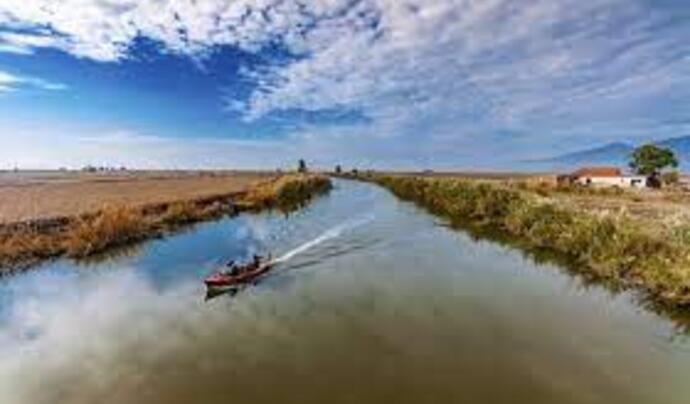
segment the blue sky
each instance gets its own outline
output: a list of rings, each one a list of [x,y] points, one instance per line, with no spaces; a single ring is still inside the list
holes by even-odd
[[[269,168],[290,165],[300,156],[319,166],[344,165],[408,168],[510,168],[517,161],[554,155],[616,141],[638,142],[690,134],[690,8],[685,0],[311,0],[203,0],[0,0],[0,168],[32,168],[77,167],[87,164],[123,165],[142,168]]]

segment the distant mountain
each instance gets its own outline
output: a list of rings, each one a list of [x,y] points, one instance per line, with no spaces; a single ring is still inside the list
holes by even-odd
[[[618,165],[626,163],[630,154],[634,149],[634,147],[624,143],[619,142],[608,144],[600,147],[569,153],[543,160],[543,162],[549,162],[558,163],[566,165],[597,164],[609,164]]]
[[[531,162],[556,168],[570,168],[585,165],[604,165],[627,166],[630,155],[636,146],[625,143],[617,142],[598,147],[574,152]],[[680,163],[682,169],[690,169],[690,135],[679,137],[654,142],[659,145],[670,148],[674,151]]]
[[[656,143],[662,146],[671,148],[674,152],[681,162],[690,165],[690,135],[687,136],[677,137],[658,142]]]

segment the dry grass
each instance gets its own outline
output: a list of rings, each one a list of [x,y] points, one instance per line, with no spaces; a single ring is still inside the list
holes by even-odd
[[[104,250],[112,246],[126,244],[140,239],[146,236],[152,227],[150,221],[139,208],[124,206],[108,206],[93,218],[78,218],[66,232],[63,243],[66,254],[72,257],[85,257]]]
[[[596,215],[567,208],[537,194],[503,184],[453,179],[435,179],[396,177],[374,177],[373,180],[388,188],[401,198],[413,201],[440,215],[447,217],[459,224],[470,228],[496,231],[514,240],[514,244],[529,251],[548,250],[568,259],[578,271],[620,286],[641,288],[654,300],[668,305],[690,307],[690,246],[687,242],[690,232],[687,227],[676,235],[651,231],[625,215]]]
[[[191,172],[187,173],[135,172],[124,175],[88,174],[72,173],[43,175],[33,174],[0,175],[0,223],[10,223],[47,218],[64,217],[72,217],[95,212],[108,205],[145,206],[167,203],[171,201],[197,199],[242,192],[258,180],[276,177],[273,173],[244,172],[230,173],[207,173]]]
[[[191,223],[200,219],[205,213],[199,209],[194,201],[186,200],[188,201],[180,201],[174,202],[168,205],[167,208],[160,218],[162,222],[170,225]]]
[[[10,270],[18,265],[25,266],[31,265],[43,260],[63,253],[64,251],[61,238],[51,234],[43,234],[32,232],[24,233],[0,235],[0,266]]]
[[[680,188],[669,187],[659,190],[645,189],[641,190],[610,187],[596,188],[577,186],[556,186],[552,184],[538,183],[529,183],[513,180],[500,184],[538,195],[545,201],[574,211],[601,216],[624,216],[650,231],[664,237],[668,237],[677,232],[677,227],[686,225],[690,223],[690,193]]]
[[[39,225],[28,224],[19,226],[7,227],[0,234],[0,268],[7,270],[27,267],[44,259],[64,255],[76,258],[82,258],[105,251],[110,248],[125,245],[164,233],[190,223],[236,213],[242,210],[256,210],[275,207],[291,209],[309,200],[315,195],[330,189],[330,181],[327,177],[308,175],[290,175],[276,179],[253,184],[243,194],[236,193],[139,206],[111,204],[96,212],[72,217],[65,220]]]
[[[244,203],[256,208],[264,209],[276,207],[285,210],[291,210],[298,207],[309,199],[314,195],[328,191],[331,187],[331,182],[327,177],[319,175],[311,175],[295,174],[283,176],[278,179],[260,182],[253,186],[241,200]]]

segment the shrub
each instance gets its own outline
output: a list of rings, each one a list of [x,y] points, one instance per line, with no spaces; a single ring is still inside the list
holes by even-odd
[[[199,213],[196,204],[192,201],[177,201],[179,202],[174,202],[168,205],[160,220],[164,223],[170,225],[176,225],[189,223],[198,219]]]
[[[663,174],[662,175],[662,182],[666,185],[670,185],[677,184],[679,181],[679,173],[676,171],[671,171]]]
[[[142,238],[147,229],[147,223],[141,210],[136,208],[124,206],[108,206],[94,217],[80,218],[69,228],[64,244],[67,254],[72,257],[84,257],[104,250],[109,247],[125,244]]]
[[[25,264],[53,256],[62,252],[62,247],[58,239],[52,235],[48,235],[32,232],[25,233],[9,234],[0,237],[0,266],[5,267],[10,267],[17,264]]]
[[[243,197],[243,202],[254,208],[269,208],[276,207],[286,210],[290,210],[295,208],[307,201],[313,196],[326,191],[330,189],[331,183],[327,177],[319,175],[286,175],[270,181],[259,183],[249,189],[251,190]]]

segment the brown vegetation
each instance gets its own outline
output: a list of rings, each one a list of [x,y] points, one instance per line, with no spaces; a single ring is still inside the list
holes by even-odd
[[[690,223],[690,192],[679,186],[673,187],[669,186],[661,189],[631,189],[612,187],[587,187],[575,185],[558,186],[546,183],[530,183],[519,180],[502,182],[500,186],[506,186],[537,195],[545,201],[569,209],[584,213],[602,216],[625,216],[639,225],[664,237],[674,233],[676,227]]]
[[[27,267],[44,259],[65,255],[76,258],[83,258],[109,249],[163,234],[186,224],[237,213],[243,210],[257,210],[269,208],[294,209],[314,196],[330,189],[330,181],[327,177],[312,175],[287,175],[277,178],[260,181],[249,186],[246,191],[214,196],[143,205],[110,204],[96,212],[52,220],[17,223],[0,227],[0,268],[7,270]]]
[[[256,181],[275,177],[275,173],[263,172],[133,172],[109,174],[67,173],[5,173],[0,173],[0,223],[14,223],[46,218],[71,217],[95,212],[107,205],[146,206],[166,203],[176,200],[190,200],[242,192]]]
[[[435,179],[408,177],[375,176],[370,179],[389,189],[403,199],[414,201],[435,213],[449,218],[455,223],[468,228],[497,232],[510,238],[515,245],[530,251],[551,251],[566,259],[581,273],[624,287],[634,287],[644,291],[655,301],[674,306],[690,307],[690,247],[687,228],[676,227],[676,233],[654,232],[623,214],[597,215],[568,208],[538,194],[499,182],[488,182],[454,179]]]
[[[144,215],[141,209],[124,206],[108,206],[92,218],[77,218],[65,233],[63,244],[66,254],[72,257],[84,257],[103,250],[113,245],[126,244],[144,237],[148,232],[151,226],[151,220]]]
[[[310,199],[312,195],[324,192],[329,190],[331,186],[330,180],[326,176],[312,175],[287,175],[274,180],[262,182],[251,188],[240,200],[243,203],[254,208],[263,209],[277,207],[284,210],[291,210],[298,207],[302,204]]]

